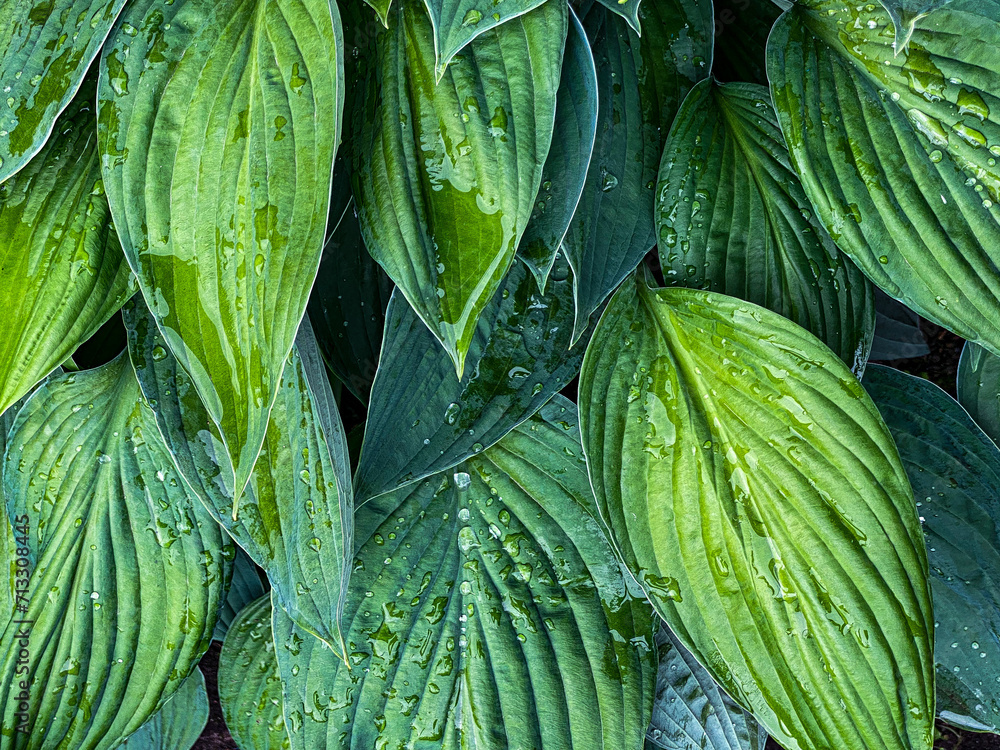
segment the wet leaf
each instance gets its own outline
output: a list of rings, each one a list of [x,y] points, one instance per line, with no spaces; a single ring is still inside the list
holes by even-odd
[[[0,90],[0,184],[23,168],[41,149],[49,138],[58,117],[70,104],[81,87],[88,69],[99,53],[126,0],[4,0],[0,5]]]
[[[930,382],[883,366],[873,366],[866,374],[863,383],[883,415],[897,445],[912,486],[927,545],[935,612],[935,659],[937,663],[937,712],[945,721],[977,731],[997,731],[1000,726],[1000,512],[1000,451],[953,398]]]
[[[977,423],[995,443],[1000,443],[1000,358],[975,344],[967,342],[962,350],[957,373],[957,399]]]
[[[828,0],[809,0],[784,13],[769,38],[768,65],[772,94],[787,144],[806,193],[833,239],[879,287],[929,320],[1000,353],[1000,207],[995,207],[1000,189],[1000,106],[995,95],[1000,87],[1000,71],[995,64],[995,50],[1000,38],[1000,4],[994,0],[955,0],[917,20],[907,45],[897,44],[893,21],[880,5]]]
[[[101,177],[94,128],[94,80],[86,81],[80,93],[59,120],[59,131],[20,174],[0,185],[0,298],[3,302],[3,324],[0,328],[0,414],[28,393],[31,388],[73,353],[76,347],[97,331],[135,290],[111,217]]]
[[[0,675],[7,686],[31,680],[27,721],[18,720],[18,692],[4,688],[0,695],[4,741],[20,748],[87,747],[102,750],[115,747],[144,724],[183,683],[208,646],[229,577],[234,550],[226,535],[182,483],[142,395],[126,354],[98,369],[54,377],[33,394],[14,420],[4,458],[3,482],[8,512],[16,524],[28,523],[28,600],[0,637]],[[27,672],[15,678],[20,642],[25,620],[31,621]],[[29,730],[13,740],[16,724]]]
[[[874,326],[873,287],[851,260],[838,250],[817,220],[792,168],[766,88],[751,83],[720,84],[708,79],[696,85],[682,105],[670,131],[660,165],[656,210],[660,264],[667,284],[716,291],[766,307],[805,327],[831,348],[856,372],[864,370]]]
[[[255,565],[246,552],[239,548],[234,562],[232,579],[226,597],[213,633],[213,640],[222,641],[234,619],[248,604],[264,595],[268,591],[266,584],[258,573]]]
[[[509,270],[541,183],[542,169],[552,138],[556,99],[568,22],[568,4],[553,0],[478,36],[448,67],[440,83],[435,83],[433,30],[421,2],[402,0],[391,14],[389,30],[379,35],[377,69],[369,81],[368,106],[360,120],[362,131],[354,133],[357,208],[366,245],[449,355],[460,378],[478,319]]]
[[[119,20],[101,59],[99,98],[99,144],[108,196],[127,257],[167,345],[189,375],[221,437],[235,476],[226,481],[242,493],[262,446],[281,376],[319,266],[331,189],[331,175],[343,104],[343,43],[339,15],[334,0],[132,0]]]
[[[580,389],[581,425],[592,484],[618,550],[662,617],[716,680],[786,748],[874,747],[929,750],[933,736],[933,624],[925,548],[909,485],[891,438],[872,402],[846,365],[812,335],[772,311],[716,293],[677,288],[653,289],[638,277],[622,287],[603,314],[582,367]]]
[[[120,750],[190,750],[195,744],[205,727],[209,717],[209,705],[204,676],[200,669],[196,668],[158,712],[120,746]]]
[[[567,263],[558,259],[544,295],[538,291],[537,283],[523,264],[515,264],[481,317],[470,348],[466,373],[460,381],[455,379],[452,363],[397,291],[390,301],[382,359],[372,392],[364,441],[356,477],[357,495],[361,501],[450,468],[494,444],[576,377],[586,348],[586,340],[570,346],[574,313],[572,284]]]

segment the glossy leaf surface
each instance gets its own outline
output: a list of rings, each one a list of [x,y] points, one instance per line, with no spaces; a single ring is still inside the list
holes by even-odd
[[[354,137],[357,208],[366,245],[447,352],[460,378],[478,318],[498,288],[511,265],[541,183],[542,169],[551,141],[569,12],[566,2],[551,1],[478,36],[448,67],[440,83],[436,83],[433,28],[424,8],[415,0],[401,0],[390,14],[389,29],[378,37],[376,72],[369,80],[368,103]]]
[[[209,717],[209,705],[204,676],[200,669],[196,668],[158,712],[120,746],[120,750],[189,750],[194,746],[205,727]]]
[[[926,553],[909,485],[892,440],[873,404],[845,364],[812,335],[773,312],[720,294],[679,288],[655,289],[634,278],[615,295],[596,331],[580,374],[581,425],[591,478],[601,510],[620,552],[661,616],[712,675],[787,748],[876,747],[929,750],[933,736],[933,626]]]
[[[1000,444],[1000,358],[972,343],[967,342],[963,349],[959,363],[957,377],[957,399],[976,422],[994,442]]]
[[[59,131],[24,170],[0,186],[0,298],[3,302],[3,323],[0,327],[0,413],[7,409],[64,360],[123,304],[134,290],[105,197],[96,144],[93,81],[89,80],[59,120]]]
[[[316,275],[324,239],[334,159],[343,104],[343,44],[339,15],[333,0],[133,0],[126,9],[101,57],[99,100],[99,143],[107,192],[128,261],[169,348],[190,377],[223,441],[234,475],[228,482],[242,492],[260,452],[284,367]]]
[[[26,520],[29,528],[30,595],[17,620],[32,620],[27,678],[32,681],[26,734],[15,734],[16,691],[0,691],[4,744],[18,748],[67,747],[114,748],[144,724],[182,684],[208,646],[229,577],[234,550],[223,531],[184,486],[161,439],[126,355],[98,369],[55,377],[33,394],[16,418],[4,456],[3,483],[9,516]],[[12,620],[0,638],[1,670],[5,685],[14,685],[18,650],[14,640],[22,623]]]
[[[670,131],[660,164],[656,211],[660,263],[667,284],[722,292],[774,310],[815,334],[857,372],[866,362],[874,324],[873,288],[854,263],[836,248],[816,218],[789,161],[767,88],[753,84],[721,84],[708,79],[696,85],[682,105]]]

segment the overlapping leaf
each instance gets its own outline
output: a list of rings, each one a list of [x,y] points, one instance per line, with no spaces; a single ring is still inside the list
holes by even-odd
[[[937,664],[937,708],[940,718],[971,729],[995,731],[1000,727],[1000,521],[1000,451],[953,398],[932,383],[886,367],[874,366],[865,374],[864,383],[889,426],[910,479],[927,542],[935,610],[935,657]]]
[[[196,668],[158,712],[120,746],[120,750],[190,750],[195,744],[205,727],[209,717],[209,705],[204,676],[200,669]]]
[[[359,119],[361,132],[354,134],[358,208],[365,243],[423,321],[444,346],[461,378],[477,320],[509,270],[541,184],[542,166],[550,147],[569,11],[566,2],[554,0],[478,36],[448,67],[440,83],[436,83],[433,30],[424,8],[417,0],[401,0],[390,14],[389,30],[379,36],[377,70],[369,80],[368,107]]]
[[[94,82],[89,79],[60,119],[59,131],[26,169],[0,186],[0,296],[3,301],[4,320],[0,330],[0,414],[25,395],[32,387],[68,357],[120,307],[134,288],[111,218],[101,176],[95,136]]]
[[[786,141],[806,193],[833,238],[879,287],[923,316],[968,339],[1000,353],[1000,207],[996,207],[1000,178],[996,158],[1000,153],[1000,72],[994,54],[1000,38],[1000,4],[995,0],[955,0],[915,20],[908,43],[897,43],[894,23],[878,3],[861,4],[842,0],[810,0],[797,4],[778,21],[768,42],[768,69],[772,93]]]
[[[583,364],[580,388],[581,423],[592,483],[619,550],[658,611],[701,664],[787,748],[874,747],[929,750],[933,734],[933,622],[925,550],[908,482],[890,436],[873,404],[847,367],[812,335],[773,312],[730,297],[682,288],[655,290],[638,278],[623,286],[604,313]]]
[[[213,633],[213,640],[222,641],[235,618],[250,603],[267,593],[267,589],[253,562],[242,549],[238,549],[233,568],[233,576],[226,597]]]
[[[359,546],[348,613],[351,669],[336,660],[324,645],[300,631],[276,608],[273,625],[279,671],[285,687],[285,714],[294,748],[357,748],[414,746],[498,748],[543,747],[548,749],[640,747],[649,716],[653,687],[651,610],[634,598],[605,536],[596,521],[570,402],[559,399],[494,447],[457,468],[359,507]]]
[[[260,451],[284,366],[316,275],[324,239],[332,171],[343,103],[343,43],[338,12],[333,0],[133,0],[126,9],[101,57],[99,100],[99,140],[107,192],[126,255],[169,349],[187,372],[219,431],[235,475],[229,482],[242,493]]]
[[[185,481],[255,563],[264,569],[278,594],[278,601],[301,626],[342,651],[339,623],[348,581],[353,523],[353,501],[345,434],[307,319],[284,369],[264,444],[252,478],[239,502],[238,520],[234,520],[234,500],[227,455],[191,380],[169,352],[150,315],[131,304],[124,309],[129,335],[129,351],[145,397],[154,405],[157,424]]]
[[[38,390],[21,409],[11,430],[4,458],[3,481],[9,515],[28,519],[30,575],[28,602],[0,637],[0,674],[8,687],[23,679],[31,682],[27,722],[15,719],[19,704],[16,690],[0,690],[0,711],[5,745],[18,748],[85,747],[101,750],[115,747],[144,724],[182,684],[208,646],[229,577],[234,550],[221,528],[187,490],[174,468],[125,354],[100,369],[53,378]],[[25,627],[24,620],[30,621],[28,672],[15,679],[19,650],[14,643]],[[22,723],[29,733],[14,733]]]
[[[973,343],[967,342],[962,351],[958,367],[956,388],[958,400],[978,424],[996,443],[1000,443],[1000,358]]]
[[[596,63],[599,110],[596,141],[583,193],[565,239],[565,252],[574,271],[577,299],[577,318],[574,326],[577,339],[587,328],[592,314],[656,243],[653,208],[657,171],[666,135],[681,100],[695,83],[709,75],[712,55],[712,5],[691,0],[665,0],[643,3],[640,14],[644,21],[642,40],[622,19],[595,4],[584,19]]]
[[[887,361],[923,356],[930,352],[920,326],[920,316],[876,287],[875,294],[875,327],[870,359]]]
[[[661,624],[655,640],[659,655],[659,664],[651,724],[647,732],[646,750],[661,748],[671,750],[764,750],[767,738],[767,732],[722,690],[707,671],[669,629]]]
[[[515,264],[480,319],[469,352],[467,373],[457,381],[450,361],[398,292],[390,302],[381,362],[372,393],[364,441],[356,477],[357,493],[361,501],[449,468],[493,445],[577,376],[587,343],[586,339],[570,347],[574,314],[572,282],[566,262],[558,258],[544,295],[538,291],[537,283],[523,264]]]
[[[792,168],[766,88],[753,84],[721,84],[709,79],[696,85],[681,106],[670,132],[660,165],[656,207],[659,257],[667,284],[718,291],[774,310],[814,333],[856,371],[860,371],[867,360],[874,324],[873,287],[849,258],[840,253],[816,219]]]
[[[44,145],[52,132],[58,116],[67,108],[81,86],[88,69],[99,52],[126,0],[4,0],[0,5],[0,17],[4,18],[0,31],[0,125],[0,183],[24,167]]]

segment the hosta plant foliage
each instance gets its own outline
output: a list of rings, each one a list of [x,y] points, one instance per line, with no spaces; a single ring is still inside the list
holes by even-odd
[[[215,703],[240,750],[645,750],[765,750],[932,750],[936,722],[1000,733],[1000,0],[0,0],[0,749],[26,750],[192,749]],[[953,399],[927,380],[873,363],[920,356],[936,345],[923,318],[966,340]],[[215,640],[218,680],[202,657]]]

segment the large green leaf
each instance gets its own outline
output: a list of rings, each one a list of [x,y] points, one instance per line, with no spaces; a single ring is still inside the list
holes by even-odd
[[[272,596],[268,594],[251,603],[239,613],[228,632],[220,656],[218,678],[219,697],[223,715],[230,733],[241,750],[285,750],[291,747],[283,715],[282,687],[275,659],[275,644],[272,634]],[[303,632],[303,637],[318,644],[324,643]]]
[[[927,544],[935,611],[935,657],[937,664],[937,708],[939,716],[947,721],[978,730],[998,731],[1000,724],[1000,508],[1000,451],[953,398],[930,382],[881,366],[873,366],[865,375],[864,384],[889,426],[912,485]]]
[[[517,251],[518,255],[531,269],[540,289],[544,292],[549,274],[580,199],[588,172],[596,135],[598,110],[596,68],[585,31],[571,7],[570,12],[570,27],[567,39],[560,86],[557,93],[556,118],[554,131],[559,136],[554,138],[542,171],[541,188]]]
[[[235,618],[248,604],[264,595],[268,590],[266,583],[258,573],[256,566],[247,554],[239,547],[234,563],[232,579],[222,608],[213,633],[213,640],[223,641],[228,630]]]
[[[647,732],[647,750],[658,748],[670,750],[764,750],[768,735],[761,726],[721,689],[708,672],[669,629],[661,624],[656,636],[659,664],[651,724]]]
[[[158,712],[120,746],[120,750],[190,750],[195,744],[205,727],[209,717],[209,705],[204,676],[200,669],[196,668]]]
[[[348,582],[353,528],[353,502],[346,439],[334,399],[307,319],[285,366],[260,459],[239,504],[241,510],[238,520],[233,519],[234,498],[225,449],[190,379],[167,350],[166,343],[148,313],[137,304],[125,307],[130,354],[145,396],[154,407],[157,423],[181,474],[216,519],[267,574],[280,603],[301,626],[343,652],[339,624]]]
[[[995,51],[1000,40],[1000,4],[995,0],[956,0],[917,20],[909,44],[894,46],[894,25],[881,5],[829,0],[809,0],[784,13],[769,38],[768,69],[774,101],[794,166],[817,213],[835,241],[878,286],[930,320],[1000,353],[1000,207],[996,207],[1000,177],[996,159],[1000,152],[1000,74]]]
[[[592,484],[619,550],[661,616],[728,693],[749,709],[777,740],[789,750],[874,747],[898,750],[929,750],[933,734],[933,623],[926,553],[907,478],[890,435],[869,397],[844,363],[812,335],[774,312],[718,293],[675,288],[653,289],[636,277],[615,295],[598,325],[583,364],[580,387],[581,423]]]
[[[592,314],[656,243],[654,220],[654,190],[665,137],[680,103],[692,86],[710,73],[712,53],[712,4],[686,0],[660,0],[643,4],[641,14],[645,22],[642,40],[617,16],[595,4],[584,19],[596,63],[599,113],[596,141],[583,193],[565,239],[566,254],[574,271],[577,299],[576,339],[587,329]]]
[[[356,478],[357,494],[361,501],[452,467],[492,445],[536,411],[578,374],[586,346],[586,340],[570,346],[574,313],[572,284],[567,263],[558,258],[545,294],[540,294],[535,280],[523,264],[515,264],[481,317],[469,352],[467,373],[457,381],[450,360],[408,305],[397,293],[390,302],[381,362],[374,384]]]
[[[320,260],[343,102],[343,41],[335,0],[132,0],[101,57],[99,100],[99,140],[108,195],[128,261],[168,346],[191,377],[230,456],[234,477],[228,482],[243,491],[264,440],[268,418]]]
[[[7,410],[90,336],[136,291],[113,225],[101,177],[94,126],[94,80],[88,79],[77,97],[60,118],[58,132],[22,172],[0,186],[0,295],[4,308],[4,320],[0,330],[0,414]]]
[[[634,595],[598,523],[581,455],[572,403],[559,399],[494,447],[457,468],[361,506],[358,511],[359,547],[347,617],[351,668],[339,663],[322,643],[299,631],[278,608],[273,619],[278,666],[285,688],[285,714],[295,748],[429,747],[499,749],[640,748],[650,714],[654,676],[651,609]]]
[[[23,168],[45,144],[54,128],[57,118],[70,103],[80,88],[89,67],[100,51],[125,0],[1,0],[0,5],[0,86],[4,94],[0,97],[0,184]]]
[[[957,372],[957,399],[978,424],[996,443],[1000,444],[1000,358],[975,344],[967,341],[962,351]]]
[[[553,0],[480,35],[448,67],[440,83],[435,84],[433,32],[424,8],[417,0],[400,0],[390,15],[389,29],[377,37],[378,61],[369,83],[367,108],[358,119],[362,130],[353,134],[359,217],[367,247],[449,354],[460,378],[478,319],[507,273],[538,193],[544,163],[552,139],[557,93],[568,22],[568,6],[563,0]]]
[[[0,637],[0,674],[6,687],[30,680],[27,721],[18,720],[18,693],[5,687],[0,693],[3,745],[12,748],[116,748],[152,716],[182,684],[208,646],[230,574],[234,550],[223,531],[184,486],[159,435],[152,413],[144,402],[126,354],[98,369],[53,378],[32,395],[15,419],[4,457],[3,482],[9,516],[29,527],[28,555],[30,576],[28,603]],[[31,621],[26,675],[15,678],[19,648],[15,647],[23,619]],[[24,723],[30,733],[15,732]]]
[[[876,287],[875,294],[875,326],[870,359],[886,361],[924,356],[930,351],[920,327],[920,316]]]
[[[766,88],[755,84],[721,84],[709,79],[696,85],[682,104],[670,132],[660,165],[656,210],[660,262],[667,284],[718,291],[774,310],[814,333],[858,373],[867,361],[874,325],[874,291],[870,283],[849,258],[840,253],[815,217],[792,168]]]

